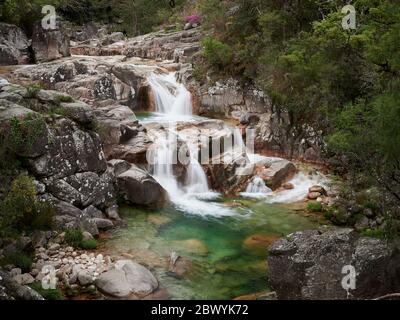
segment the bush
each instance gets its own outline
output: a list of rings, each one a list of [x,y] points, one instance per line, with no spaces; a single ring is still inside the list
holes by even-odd
[[[203,40],[204,52],[204,56],[210,65],[220,70],[231,63],[233,59],[233,53],[231,48],[229,45],[225,44],[218,40],[211,37],[207,37]]]
[[[92,250],[96,249],[98,244],[96,240],[92,239],[88,240],[84,240],[83,234],[82,230],[78,229],[71,229],[66,231],[65,236],[65,240],[67,243],[75,248],[79,248],[88,250]]]
[[[24,272],[28,272],[30,269],[33,262],[33,261],[32,257],[28,254],[24,252],[15,252],[6,256],[2,264],[11,264],[19,268]]]
[[[38,84],[33,84],[26,86],[27,92],[29,98],[36,98],[37,96],[37,95],[42,88],[42,85]]]
[[[56,97],[57,102],[62,103],[70,103],[74,102],[74,100],[71,96],[59,95],[61,96],[57,96],[57,99]]]
[[[69,244],[75,248],[79,248],[83,240],[83,235],[82,230],[78,229],[70,229],[66,231],[65,236],[65,241]]]
[[[0,237],[13,237],[24,231],[30,232],[36,230],[49,230],[52,226],[54,213],[54,209],[51,204],[40,202],[36,199],[36,189],[32,178],[25,174],[20,174],[12,183],[11,188],[4,200],[0,202]]]
[[[311,201],[307,203],[307,210],[313,212],[322,212],[322,210],[323,208],[321,203],[316,201]]]
[[[41,295],[42,295],[44,299],[49,300],[64,300],[64,296],[62,292],[59,288],[53,289],[45,289],[43,288],[41,283],[39,282],[35,282],[30,285],[30,287]]]

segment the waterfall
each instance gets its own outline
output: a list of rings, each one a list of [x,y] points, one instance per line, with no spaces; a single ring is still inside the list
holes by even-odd
[[[183,84],[177,82],[176,77],[176,73],[160,74],[153,73],[147,78],[151,88],[155,96],[156,112],[167,115],[174,116],[188,116],[192,115],[191,93],[185,88]]]
[[[249,184],[246,190],[246,193],[256,193],[260,194],[264,193],[265,194],[270,193],[273,191],[271,189],[266,186],[264,180],[258,176],[257,176],[253,178],[253,179]]]
[[[172,124],[172,129],[167,127],[166,132],[160,133],[155,137],[151,155],[152,159],[152,164],[150,170],[152,175],[167,191],[171,200],[175,206],[185,212],[202,215],[222,216],[236,214],[232,210],[215,203],[206,202],[202,200],[211,200],[216,198],[218,194],[210,191],[208,184],[207,177],[201,165],[198,160],[198,145],[179,136]],[[182,120],[182,116],[192,116],[192,110],[191,95],[185,86],[176,82],[175,73],[163,74],[158,74],[152,73],[148,80],[154,94],[157,112],[165,116],[162,120],[170,123]],[[189,159],[187,167],[186,178],[181,183],[174,173],[174,167],[177,163],[177,149],[178,139],[183,140],[187,147],[189,152]]]

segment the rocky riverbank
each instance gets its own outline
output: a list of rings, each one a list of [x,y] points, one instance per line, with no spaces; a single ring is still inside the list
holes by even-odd
[[[150,298],[161,291],[160,279],[145,267],[132,260],[95,251],[82,250],[80,242],[75,248],[69,242],[70,232],[81,232],[84,241],[98,239],[102,233],[124,224],[119,213],[118,203],[149,210],[165,208],[171,201],[185,200],[184,207],[199,199],[185,197],[189,192],[182,187],[191,179],[194,187],[203,186],[202,193],[212,190],[237,198],[250,184],[264,193],[289,192],[299,187],[293,183],[299,170],[292,161],[280,158],[255,160],[250,168],[242,165],[250,158],[248,152],[238,152],[235,145],[229,151],[236,161],[226,164],[221,150],[211,158],[219,162],[201,166],[177,165],[162,176],[173,177],[178,192],[170,199],[172,191],[151,175],[147,155],[151,146],[160,148],[169,141],[158,140],[161,134],[179,136],[178,145],[187,147],[200,147],[199,136],[211,137],[207,144],[223,141],[234,136],[228,124],[222,120],[192,118],[188,121],[176,121],[176,130],[171,130],[157,120],[139,121],[134,112],[155,112],[161,103],[148,78],[176,72],[173,82],[157,78],[169,96],[178,96],[177,78],[190,90],[194,115],[228,119],[239,125],[240,142],[246,129],[254,129],[256,134],[255,149],[266,154],[317,162],[324,159],[325,145],[321,133],[309,128],[294,128],[285,112],[278,112],[267,97],[256,87],[243,89],[235,79],[200,82],[195,78],[194,64],[200,59],[202,28],[179,31],[162,31],[130,39],[119,33],[108,34],[104,30],[78,31],[68,35],[61,24],[52,34],[37,29],[31,41],[33,56],[29,54],[30,41],[14,26],[0,24],[0,59],[5,64],[24,64],[35,61],[39,64],[18,66],[0,77],[0,135],[9,151],[21,164],[15,175],[26,174],[34,181],[36,199],[54,208],[54,231],[25,233],[17,240],[6,238],[0,240],[0,259],[6,259],[22,252],[33,259],[33,264],[22,268],[10,262],[0,274],[0,298],[41,299],[40,295],[27,286],[52,276],[46,266],[52,267],[63,291],[72,296],[84,293],[96,298]],[[309,231],[294,234],[273,244],[269,251],[269,281],[279,298],[320,299],[371,298],[398,290],[398,253],[382,240],[361,238],[349,229],[329,232]],[[323,204],[329,206],[336,192],[308,182],[319,174],[305,175],[306,187],[301,184],[300,201],[306,197],[318,207],[309,209],[320,212]],[[360,287],[350,295],[340,287],[341,265],[347,263],[360,270]],[[192,261],[173,252],[167,255],[169,274],[181,279]],[[266,254],[268,244],[279,235],[241,234],[244,238],[243,248],[261,247]],[[178,245],[197,249],[194,260],[210,253],[201,240],[189,238]],[[236,215],[227,204],[213,203],[210,211],[219,216]],[[224,261],[219,261],[218,267],[206,265],[214,276],[220,270],[237,273],[237,266],[226,265]],[[200,202],[201,213],[209,214],[208,202]],[[238,176],[237,169],[250,170],[246,175]],[[244,205],[239,212],[244,217],[249,211]],[[369,269],[379,269],[379,275],[370,274]],[[3,190],[11,181],[0,181]],[[259,265],[251,266],[259,271]]]

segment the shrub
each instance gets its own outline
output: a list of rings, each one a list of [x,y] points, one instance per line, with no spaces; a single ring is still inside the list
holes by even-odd
[[[188,23],[195,24],[199,24],[201,22],[201,18],[199,14],[193,14],[195,15],[187,16],[185,19],[186,22]]]
[[[75,248],[78,248],[82,242],[83,240],[83,235],[82,230],[78,229],[70,229],[66,231],[65,236],[65,241],[69,244]]]
[[[30,285],[30,287],[41,295],[47,300],[64,300],[64,296],[62,292],[59,288],[53,289],[45,289],[43,288],[41,283],[39,282],[35,282]]]
[[[92,250],[96,249],[98,244],[96,240],[95,239],[91,239],[89,240],[82,240],[79,245],[80,247],[81,248],[87,250]]]
[[[321,203],[316,201],[311,201],[307,203],[307,210],[311,211],[312,212],[322,212],[322,210],[323,208]]]
[[[34,84],[33,84],[26,86],[27,92],[29,98],[36,98],[37,96],[37,95],[42,88],[42,85],[36,83]]]
[[[6,256],[3,262],[3,264],[11,264],[19,268],[24,272],[25,272],[29,271],[33,262],[33,260],[31,256],[24,252],[15,252]]]
[[[54,209],[50,203],[39,202],[36,198],[36,189],[32,178],[25,174],[20,174],[12,183],[11,188],[4,200],[0,202],[0,236],[6,237],[9,236],[13,237],[24,231],[43,230],[47,230],[51,229],[54,215]]]
[[[71,96],[61,95],[59,96],[57,96],[56,100],[58,101],[56,102],[63,103],[70,103],[74,102],[74,100]]]
[[[232,50],[230,46],[218,40],[211,37],[206,37],[203,41],[204,51],[204,55],[209,64],[221,70],[226,66],[232,62],[233,58],[233,54]]]
[[[380,238],[384,238],[385,234],[385,232],[381,229],[372,229],[368,228],[366,229],[361,231],[360,234],[363,236],[367,237]]]
[[[65,241],[69,244],[75,248],[79,248],[88,250],[92,250],[96,249],[98,244],[96,240],[92,239],[88,240],[84,240],[83,234],[82,230],[78,229],[71,229],[66,231],[65,236]]]

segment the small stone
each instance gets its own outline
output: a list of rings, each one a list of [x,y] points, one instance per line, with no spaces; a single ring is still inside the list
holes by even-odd
[[[13,277],[13,281],[14,279],[18,284],[25,285],[31,284],[36,280],[30,274],[26,273],[27,274],[20,274]]]
[[[12,278],[18,275],[21,275],[22,272],[20,268],[14,268],[10,271],[10,275]]]
[[[92,283],[93,282],[93,278],[87,271],[83,271],[81,270],[78,274],[78,279],[79,283],[83,286],[85,286]]]
[[[35,277],[39,274],[39,270],[37,269],[32,269],[30,272],[30,274],[34,277]]]
[[[54,251],[56,251],[60,249],[60,244],[56,243],[52,244],[51,244],[49,248],[49,250]]]

